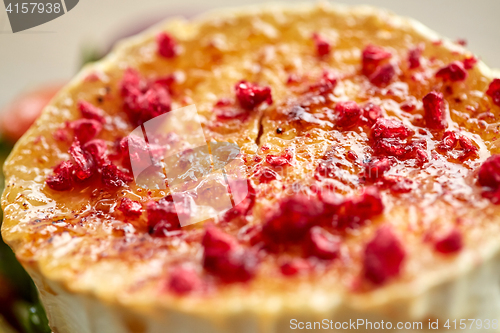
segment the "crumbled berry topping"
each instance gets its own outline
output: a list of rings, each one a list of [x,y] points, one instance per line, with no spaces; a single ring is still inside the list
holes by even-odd
[[[81,119],[71,122],[70,126],[74,131],[75,138],[81,143],[83,144],[89,141],[97,136],[101,132],[102,128],[102,124],[98,121],[91,119]]]
[[[384,49],[380,47],[373,45],[369,45],[363,50],[362,57],[362,73],[367,76],[372,75],[382,62],[391,58],[392,54]]]
[[[81,100],[78,103],[78,109],[79,109],[81,113],[83,118],[96,120],[97,121],[101,123],[105,123],[104,111],[101,109],[85,101]]]
[[[413,134],[412,130],[406,127],[401,121],[394,119],[382,118],[378,118],[376,122],[373,126],[371,134],[374,140],[385,138],[390,138],[405,139],[409,137],[409,136]]]
[[[71,161],[64,161],[57,165],[54,169],[53,174],[47,177],[46,182],[47,186],[53,190],[60,191],[65,191],[69,190],[73,188],[73,174],[74,170],[73,165]]]
[[[424,118],[427,126],[431,129],[446,129],[447,125],[445,110],[445,104],[442,93],[437,92],[431,92],[423,98],[424,113],[425,111]]]
[[[132,200],[128,198],[123,198],[118,208],[125,216],[136,217],[142,214],[142,206],[140,202]]]
[[[408,55],[408,66],[410,69],[414,69],[420,67],[421,65],[421,57],[423,49],[420,45],[417,46],[409,50]]]
[[[335,112],[337,115],[337,126],[345,128],[351,127],[356,125],[361,115],[361,109],[356,102],[350,101],[340,102],[335,106]]]
[[[319,259],[330,260],[337,258],[339,254],[340,240],[327,232],[319,226],[317,226],[310,229],[306,236],[305,241],[305,250],[307,255],[319,258]]]
[[[387,226],[383,226],[377,230],[375,235],[371,241],[366,246],[364,251],[363,268],[363,274],[366,279],[374,284],[379,285],[400,274],[405,256],[405,251],[403,245],[394,233],[391,228]]]
[[[313,39],[315,43],[317,55],[320,57],[323,57],[329,54],[331,50],[331,46],[329,42],[326,41],[323,37],[316,33],[313,34]]]
[[[176,40],[169,34],[165,32],[160,32],[156,37],[157,48],[158,52],[162,57],[167,58],[173,58],[178,54],[177,50],[178,48]]]
[[[370,82],[376,86],[381,87],[383,87],[387,85],[392,81],[396,74],[396,68],[394,64],[390,63],[377,67],[377,69],[371,74],[369,78]]]
[[[488,95],[492,98],[493,103],[498,106],[500,106],[500,79],[496,78],[498,79],[494,79],[490,84],[486,93]]]
[[[247,110],[252,110],[256,107],[263,103],[272,104],[272,100],[271,91],[270,87],[263,87],[248,82],[243,80],[236,84],[235,88],[236,96],[241,106]]]
[[[435,242],[434,247],[437,252],[444,254],[453,254],[458,252],[462,249],[463,245],[462,235],[459,230],[453,229],[452,231],[445,235],[439,238]]]
[[[204,269],[222,280],[226,282],[244,282],[249,280],[255,275],[258,265],[258,259],[252,252],[242,248],[233,237],[213,227],[208,227],[202,241],[202,245],[204,249],[203,264]]]
[[[458,61],[454,61],[447,66],[442,68],[436,72],[436,77],[441,78],[446,81],[462,81],[466,79],[468,75],[468,74],[462,62]]]
[[[168,289],[175,294],[180,295],[184,295],[196,291],[200,289],[202,285],[202,281],[194,269],[182,267],[174,267],[171,272],[168,280],[167,285]]]

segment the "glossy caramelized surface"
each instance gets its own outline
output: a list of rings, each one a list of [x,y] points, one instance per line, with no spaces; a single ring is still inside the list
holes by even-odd
[[[62,281],[70,290],[92,292],[103,298],[131,305],[190,304],[190,311],[209,311],[203,302],[215,302],[228,311],[235,304],[248,309],[276,295],[290,295],[303,290],[326,290],[325,294],[359,298],[391,285],[406,286],[420,282],[422,287],[454,278],[463,259],[480,263],[494,244],[500,226],[498,206],[482,196],[483,188],[477,184],[477,170],[490,155],[498,153],[497,137],[500,107],[485,93],[493,78],[488,68],[461,46],[443,40],[415,22],[364,7],[349,9],[320,6],[304,10],[267,9],[236,15],[225,14],[193,22],[176,21],[165,26],[177,43],[175,57],[165,57],[158,53],[157,30],[122,43],[108,58],[84,71],[52,101],[38,121],[21,140],[5,165],[6,187],[2,204],[6,213],[2,233],[24,265],[33,267],[49,278]],[[117,155],[118,143],[136,127],[124,110],[123,75],[131,67],[145,80],[175,77],[169,89],[172,110],[194,103],[200,113],[205,139],[238,143],[252,195],[242,207],[204,223],[154,233],[151,221],[153,213],[147,208],[167,195],[165,191],[140,189],[132,181],[121,187],[105,187],[97,175],[67,191],[54,191],[45,183],[56,165],[71,158],[67,151],[74,140],[71,122],[82,117],[76,105],[84,100],[105,111],[105,121],[97,138],[105,140],[109,156]],[[383,271],[374,278],[367,263],[379,231],[388,227],[398,267],[377,267]],[[266,101],[253,108],[244,108],[234,89],[242,79],[271,89],[272,104]],[[424,108],[423,97],[434,91],[444,96],[445,128],[433,128]],[[220,263],[217,253],[210,257],[212,242],[244,251],[243,258]],[[435,74],[453,62],[472,63],[463,81]],[[368,45],[375,46],[382,58],[373,68],[361,61]],[[126,213],[118,208],[124,197],[140,203],[139,213]],[[394,120],[398,130],[374,134],[377,126],[385,126],[382,119]],[[389,63],[392,67],[382,81],[374,73]],[[314,236],[313,228],[326,235],[326,250]],[[297,215],[310,217],[295,235],[289,231],[302,221]],[[364,201],[366,189],[376,191],[373,201]],[[446,136],[457,135],[448,148],[442,148]],[[460,240],[447,247],[447,235],[454,235]],[[349,112],[347,101],[355,102],[359,108]],[[112,162],[126,170],[126,159]],[[411,53],[420,62],[416,67],[409,59]],[[384,167],[371,174],[382,159]],[[252,295],[245,300],[238,298],[242,293]],[[286,227],[276,226],[281,217]]]

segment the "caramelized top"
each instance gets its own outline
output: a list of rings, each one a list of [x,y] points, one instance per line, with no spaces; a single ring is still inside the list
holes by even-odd
[[[366,7],[348,8],[322,6],[288,9],[271,7],[242,14],[222,14],[192,22],[176,21],[120,44],[108,58],[86,69],[52,101],[38,121],[20,141],[5,165],[6,187],[2,203],[6,215],[1,232],[24,265],[66,285],[70,290],[92,292],[100,297],[130,305],[185,306],[196,312],[210,311],[202,302],[214,302],[223,312],[237,305],[257,311],[273,295],[280,295],[285,308],[288,296],[296,304],[308,303],[293,296],[301,293],[339,295],[347,302],[355,302],[381,290],[418,284],[424,288],[450,279],[479,261],[488,259],[497,248],[498,212],[499,162],[489,156],[497,153],[498,120],[500,109],[500,88],[487,67],[461,46],[446,41],[414,22]],[[147,120],[193,103],[197,108],[206,140],[235,143],[241,150],[236,159],[242,163],[249,195],[234,208],[204,222],[180,227],[179,214],[194,215],[187,204],[181,212],[175,209],[169,190],[137,187],[131,172],[130,144],[153,154],[176,146],[173,135],[145,146],[126,139],[128,134]],[[213,192],[214,203],[225,195]],[[252,293],[246,301],[238,298],[243,293]]]

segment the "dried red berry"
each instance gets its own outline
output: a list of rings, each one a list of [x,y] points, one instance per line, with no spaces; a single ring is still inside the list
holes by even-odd
[[[460,135],[459,140],[459,144],[461,148],[464,152],[464,156],[469,156],[472,154],[477,152],[478,151],[478,147],[474,145],[473,141],[469,138],[463,135]]]
[[[233,237],[213,227],[209,227],[206,232],[203,238],[202,243],[204,250],[203,266],[205,270],[219,277],[221,280],[229,282],[245,282],[252,278],[255,274],[258,263],[256,256],[252,253],[241,248]]]
[[[75,176],[78,181],[82,181],[92,177],[95,171],[95,164],[90,154],[83,151],[78,141],[76,141],[70,146],[69,152],[72,158],[74,165]]]
[[[309,91],[314,92],[321,94],[325,94],[330,92],[336,87],[338,80],[336,74],[330,71],[324,71],[321,78],[320,78],[319,82],[313,84],[309,86]]]
[[[362,73],[367,76],[370,76],[384,60],[390,59],[392,56],[392,54],[380,47],[372,45],[368,45],[363,51],[362,56]]]
[[[415,111],[416,107],[417,107],[417,103],[416,99],[412,96],[409,97],[409,98],[400,104],[401,111],[402,110],[406,112],[411,112]]]
[[[339,230],[350,229],[355,229],[364,224],[368,220],[383,213],[384,207],[379,190],[375,187],[367,187],[361,195],[351,198],[345,199],[344,202],[327,205],[330,211],[329,214],[333,214],[331,220],[335,228]]]
[[[360,196],[353,198],[350,205],[354,210],[349,213],[354,214],[361,220],[365,220],[379,215],[383,212],[384,208],[380,194],[379,190],[375,187],[367,187]]]
[[[162,84],[158,83],[148,84],[146,81],[142,80],[138,72],[132,69],[127,69],[124,74],[121,84],[121,92],[124,102],[124,109],[132,123],[135,125],[139,125],[153,118],[168,112],[171,111],[171,100],[169,91],[169,87],[166,87]]]
[[[393,79],[396,74],[396,70],[395,65],[389,63],[378,67],[377,68],[369,77],[370,82],[376,86],[381,87],[383,87],[389,84]]]
[[[379,106],[369,102],[370,103],[365,104],[363,108],[363,115],[370,123],[374,123],[378,118],[382,117],[382,110]]]
[[[124,186],[129,182],[130,182],[134,179],[129,174],[122,171],[114,164],[106,164],[102,169],[101,173],[101,177],[102,183],[106,186],[114,188]]]
[[[420,67],[421,63],[420,61],[421,55],[423,50],[421,45],[419,45],[409,50],[408,55],[408,66],[410,69],[414,69]]]
[[[424,117],[427,127],[433,129],[443,129],[447,127],[447,124],[445,112],[445,103],[442,94],[434,91],[427,94],[423,99],[423,104],[425,113]]]
[[[203,238],[202,243],[206,254],[211,255],[221,255],[237,249],[239,245],[238,244],[235,238],[214,227],[208,227]]]
[[[383,284],[400,273],[405,256],[406,256],[403,245],[393,232],[391,228],[387,226],[384,226],[378,229],[373,239],[365,247],[363,263],[363,273],[365,278],[371,282],[377,285]]]
[[[134,96],[135,97],[141,94],[147,87],[147,83],[143,80],[140,75],[137,71],[131,68],[127,68],[124,73],[121,83],[121,95],[124,97],[130,97]]]
[[[337,126],[345,128],[351,127],[356,125],[361,115],[361,109],[356,102],[352,101],[347,101],[345,102],[338,102],[335,108],[335,112],[337,115],[337,123],[336,121]]]
[[[486,93],[488,95],[492,98],[493,103],[497,105],[498,106],[500,106],[500,79],[496,78],[498,79],[494,79],[490,84]]]
[[[140,202],[134,201],[126,197],[121,200],[120,206],[118,208],[125,216],[136,217],[142,214],[142,206]]]
[[[179,215],[187,217],[191,216],[191,209],[188,196],[183,203],[176,206],[172,197],[168,196],[157,201],[149,201],[146,207],[148,221],[148,225],[150,229],[150,233],[154,236],[160,236],[158,237],[166,236],[169,232],[180,228]],[[176,207],[180,209],[177,211]]]
[[[281,177],[273,170],[269,168],[265,167],[259,170],[256,175],[261,183],[267,183],[273,180],[278,179]]]
[[[286,276],[291,276],[299,274],[305,272],[310,271],[311,267],[310,263],[306,260],[300,258],[296,258],[282,264],[280,267],[281,273]]]
[[[461,250],[463,246],[462,235],[459,230],[454,229],[446,235],[436,240],[434,247],[437,252],[444,254],[452,254],[457,252]]]
[[[258,106],[264,102],[268,104],[272,104],[272,100],[271,91],[270,87],[261,87],[243,80],[236,84],[235,88],[236,96],[241,106],[247,110],[251,110]]]
[[[159,54],[163,57],[168,58],[172,58],[176,56],[177,54],[177,43],[175,39],[169,34],[165,32],[160,32],[156,37],[157,49]]]
[[[373,147],[375,154],[385,156],[394,156],[398,158],[402,158],[406,156],[411,151],[411,147],[409,147],[407,143],[398,139],[385,138],[381,139],[377,139]]]
[[[276,167],[277,166],[283,166],[287,164],[290,164],[293,158],[293,154],[289,149],[285,149],[285,151],[278,155],[267,154],[266,158],[266,162],[272,166]]]
[[[500,189],[500,155],[492,155],[483,163],[479,169],[478,176],[478,180],[479,184],[490,189],[494,191]]]
[[[317,223],[323,211],[323,206],[321,202],[300,194],[284,199],[279,205],[279,209],[267,218],[263,226],[262,232],[264,241],[272,248],[276,245],[293,243],[302,239],[310,228]]]
[[[466,70],[470,70],[471,69],[477,64],[478,60],[475,56],[471,56],[466,58],[461,62],[463,62],[463,66]]]
[[[340,240],[325,231],[325,230],[318,226],[317,226],[310,229],[305,239],[305,251],[306,255],[315,257],[326,260],[331,260],[337,258],[339,254],[340,246]]]
[[[90,119],[81,119],[71,122],[70,126],[74,131],[75,136],[78,141],[83,144],[94,138],[99,134],[102,129],[102,124],[96,120]]]
[[[329,54],[331,50],[331,46],[329,42],[326,41],[323,37],[316,33],[313,34],[313,39],[315,43],[317,53],[320,58]]]
[[[109,163],[108,157],[107,154],[107,145],[105,141],[101,139],[94,139],[90,141],[89,141],[82,146],[83,150],[91,155],[93,159],[97,164],[97,165],[101,166]]]
[[[390,169],[391,165],[391,164],[388,158],[383,157],[379,159],[374,159],[365,165],[365,177],[368,179],[372,180],[376,180],[384,175],[384,173]]]
[[[455,148],[458,141],[459,137],[457,133],[452,131],[446,131],[438,147],[443,150],[451,150]]]
[[[167,284],[168,289],[173,293],[179,295],[186,295],[201,288],[202,282],[200,278],[194,269],[182,267],[175,267],[170,274]]]
[[[85,101],[81,100],[78,103],[78,108],[84,118],[88,119],[92,119],[97,121],[101,123],[105,123],[105,114],[103,110]]]
[[[157,84],[150,87],[144,94],[139,96],[137,100],[138,105],[140,110],[142,111],[141,116],[141,120],[144,122],[150,119],[152,119],[167,112],[171,111],[171,99],[167,89]]]
[[[413,131],[406,127],[401,121],[394,119],[382,118],[378,118],[375,124],[373,125],[371,133],[372,138],[376,140],[384,138],[390,138],[405,139],[412,135]]]
[[[446,81],[462,81],[466,79],[468,75],[467,71],[466,71],[462,62],[458,61],[454,61],[447,66],[442,68],[436,72],[436,77],[441,78]]]
[[[358,155],[352,150],[349,150],[346,155],[347,159],[351,161],[356,161],[358,159]]]
[[[46,180],[47,186],[53,190],[60,191],[65,191],[73,189],[73,173],[74,167],[72,161],[63,161],[58,165],[54,168],[53,175],[48,176]]]

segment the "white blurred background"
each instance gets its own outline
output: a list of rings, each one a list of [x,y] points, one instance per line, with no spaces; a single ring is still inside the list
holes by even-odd
[[[166,17],[179,15],[190,17],[204,11],[214,8],[255,4],[253,0],[214,0],[210,1],[192,0],[173,1],[159,0],[80,0],[79,4],[69,13],[43,25],[15,34],[11,32],[4,6],[0,4],[0,108],[21,92],[48,83],[68,80],[75,74],[81,63],[83,50],[96,49],[105,51],[116,38],[139,29]],[[468,41],[468,47],[492,67],[500,68],[500,0],[378,0],[374,1],[352,0],[344,0],[340,3],[353,4],[368,4],[387,8],[398,14],[415,18],[439,33],[452,39],[463,38]]]

